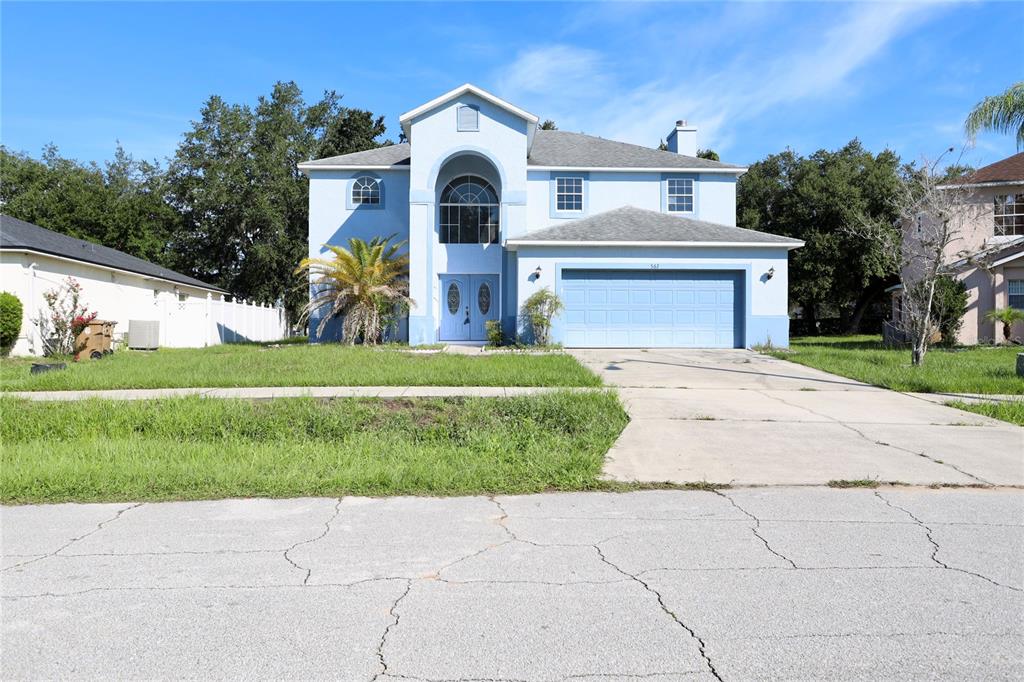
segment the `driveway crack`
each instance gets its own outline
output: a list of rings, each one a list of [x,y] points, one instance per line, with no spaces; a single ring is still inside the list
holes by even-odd
[[[644,590],[652,594],[656,599],[662,611],[666,614],[680,627],[687,632],[692,639],[697,643],[699,653],[710,673],[716,680],[722,680],[706,650],[706,644],[702,638],[697,635],[694,629],[682,621],[677,614],[668,608],[661,594],[636,574],[629,573],[608,559],[598,544],[594,544],[593,547],[601,561],[619,573],[642,586]]]
[[[892,502],[875,490],[874,495],[888,506],[904,513],[925,531],[927,539],[932,546],[931,560],[941,568],[966,574],[986,581],[994,585],[1018,592],[1024,592],[1021,588],[1001,583],[982,574],[958,567],[950,565],[938,558],[940,546],[933,536],[933,530],[919,518],[907,509]]]
[[[88,537],[103,529],[107,525],[120,518],[126,512],[141,506],[144,503],[134,503],[119,510],[110,518],[100,522],[92,529],[81,535],[73,538],[56,550],[50,553],[4,568],[3,571],[7,571],[16,568],[25,566],[57,555],[68,548],[75,543]]]
[[[713,493],[726,499],[735,508],[753,521],[754,525],[751,529],[754,536],[761,541],[767,550],[775,556],[789,564],[790,568],[797,569],[798,567],[793,560],[773,548],[765,537],[761,535],[759,530],[760,524],[760,519],[743,508],[732,498],[718,490],[712,490]]]
[[[289,556],[289,552],[294,550],[301,546],[314,543],[324,538],[330,531],[331,525],[339,515],[342,502],[344,498],[338,498],[335,505],[333,514],[324,524],[324,529],[321,534],[311,539],[300,541],[285,549],[283,553],[284,559],[296,569],[305,572],[305,575],[301,585],[307,585],[310,578],[312,569],[302,566],[297,563]]]
[[[782,398],[770,395],[761,389],[754,391],[768,398],[794,408],[801,409],[814,415],[828,420],[854,433],[865,440],[873,444],[893,449],[904,453],[922,457],[938,465],[948,467],[961,474],[979,483],[989,486],[995,485],[993,483],[968,472],[948,462],[933,457],[924,452],[920,452],[875,439],[850,424],[826,414],[818,412],[810,408],[787,401]]]

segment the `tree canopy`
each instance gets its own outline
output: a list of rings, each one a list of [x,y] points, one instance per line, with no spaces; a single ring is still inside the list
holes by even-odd
[[[893,224],[897,219],[892,200],[899,188],[900,158],[888,149],[874,155],[855,139],[837,151],[820,150],[806,158],[789,149],[754,163],[740,179],[738,187],[737,216],[739,226],[801,239],[807,245],[790,253],[789,275],[791,300],[801,306],[804,316],[812,320],[826,316],[840,317],[847,327],[855,328],[864,310],[895,278],[873,242],[850,231],[861,215],[870,215]]]
[[[341,96],[330,90],[313,104],[307,104],[295,82],[277,82],[269,95],[260,97],[254,105],[229,103],[219,96],[210,97],[184,135],[166,171],[156,162],[138,161],[119,146],[113,160],[101,166],[94,163],[86,165],[61,157],[56,147],[46,147],[40,161],[0,147],[0,199],[6,214],[76,237],[91,240],[161,264],[225,288],[241,298],[263,302],[284,301],[293,319],[309,295],[292,274],[297,263],[307,255],[308,213],[308,184],[296,167],[302,161],[365,150],[386,144],[384,118],[367,111],[343,106]]]

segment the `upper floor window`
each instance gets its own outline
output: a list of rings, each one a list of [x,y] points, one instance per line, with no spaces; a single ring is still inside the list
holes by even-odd
[[[469,105],[460,105],[457,109],[457,130],[461,132],[474,132],[479,131],[479,108]]]
[[[467,175],[456,178],[445,187],[440,196],[440,212],[439,235],[441,243],[454,244],[480,244],[497,243],[499,234],[500,203],[497,193],[488,182],[479,177]]]
[[[694,193],[693,180],[689,178],[669,178],[667,181],[667,210],[670,212],[693,212],[694,208]]]
[[[351,198],[351,204],[356,205],[366,204],[373,205],[379,205],[381,202],[381,193],[380,182],[378,179],[368,176],[360,176],[352,183]]]
[[[1014,195],[995,195],[994,200],[994,235],[1001,236],[1024,235],[1024,194],[1016,194]]]
[[[584,207],[584,182],[582,177],[558,177],[556,180],[556,209],[560,212],[582,212]]]
[[[1024,311],[1024,280],[1016,279],[1011,279],[1006,281],[1008,282],[1008,303],[1009,307]]]

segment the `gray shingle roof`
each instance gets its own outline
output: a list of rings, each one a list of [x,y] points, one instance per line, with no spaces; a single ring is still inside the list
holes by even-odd
[[[21,220],[0,214],[0,250],[29,250],[126,271],[219,292],[229,293],[220,288],[109,247],[61,234]]]
[[[577,167],[654,168],[741,169],[744,167],[679,154],[572,132],[538,130],[527,163],[532,166]]]
[[[309,167],[339,165],[364,166],[408,166],[410,162],[410,145],[406,143],[401,143],[364,151],[309,161],[299,165],[303,167]]]
[[[564,131],[537,130],[532,149],[527,161],[529,166],[541,166],[579,168],[659,168],[742,170],[742,166],[713,161],[582,134]],[[299,167],[314,169],[319,166],[341,165],[358,167],[373,166],[408,166],[410,162],[410,144],[402,143],[370,150],[305,162]]]
[[[534,231],[510,240],[511,245],[520,242],[650,242],[776,244],[780,246],[796,247],[804,244],[799,240],[773,234],[713,223],[630,206],[626,206],[588,217]]]

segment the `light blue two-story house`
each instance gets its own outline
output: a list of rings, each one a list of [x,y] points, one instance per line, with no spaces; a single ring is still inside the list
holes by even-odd
[[[441,342],[483,342],[486,320],[501,320],[506,334],[518,334],[521,305],[537,289],[548,286],[561,297],[565,308],[552,327],[553,340],[570,347],[749,347],[760,343],[788,344],[787,253],[803,244],[796,240],[736,227],[736,181],[746,168],[697,157],[696,129],[680,120],[667,135],[668,152],[571,132],[540,130],[537,116],[468,83],[400,116],[406,143],[303,163],[299,167],[310,178],[309,255],[320,256],[323,244],[346,244],[349,237],[369,238],[394,234],[408,242],[410,291],[415,303],[399,333],[413,345]]]

